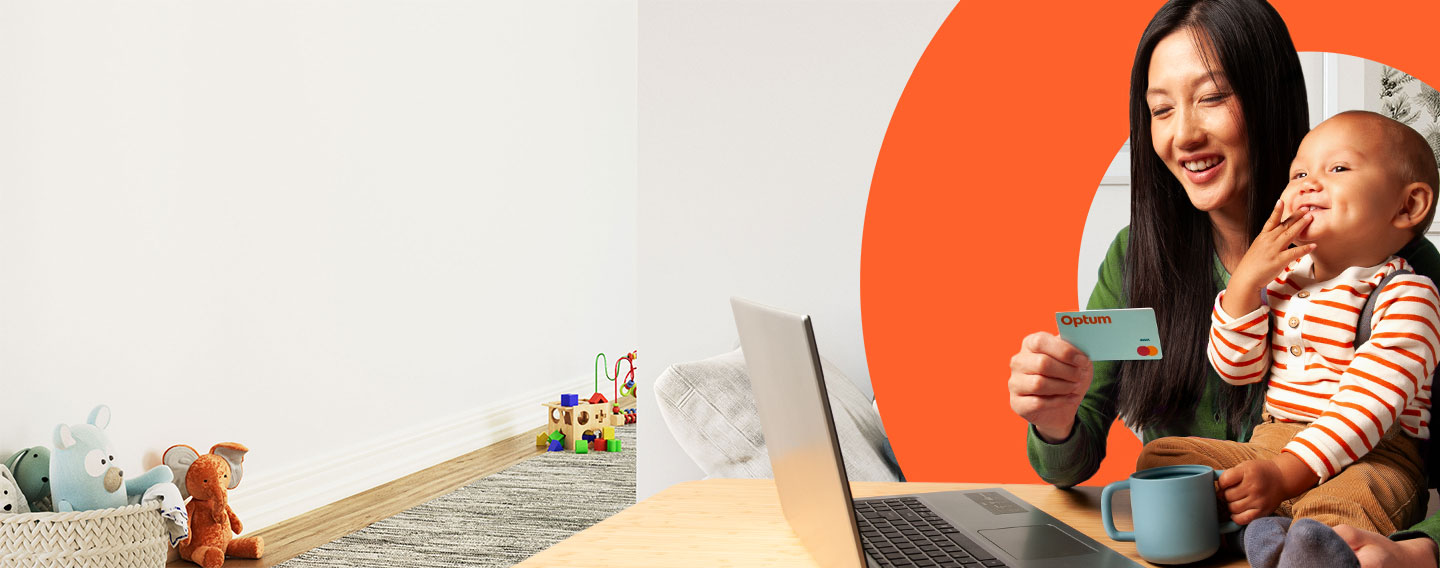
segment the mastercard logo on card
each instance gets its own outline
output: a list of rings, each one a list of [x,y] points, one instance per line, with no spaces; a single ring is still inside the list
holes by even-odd
[[[1056,317],[1057,328],[1061,337],[1085,353],[1092,361],[1161,359],[1162,354],[1154,311],[1150,308],[1134,308],[1110,310],[1092,310],[1076,312],[1057,312]]]

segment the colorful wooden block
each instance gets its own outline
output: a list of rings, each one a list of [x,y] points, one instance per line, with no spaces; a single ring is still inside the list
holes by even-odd
[[[556,452],[564,450],[563,443],[559,440],[551,440],[547,449],[547,451]]]
[[[603,435],[602,428],[612,423],[611,405],[607,404],[594,405],[580,402],[573,406],[565,406],[557,401],[543,404],[548,410],[548,420],[547,431],[551,432],[552,440],[559,434],[564,434],[564,447],[572,450],[577,443],[585,443],[585,440]]]
[[[585,454],[589,453],[589,447],[585,444],[576,444],[574,449],[574,453],[579,454]]]
[[[579,404],[578,394],[562,394],[561,397],[560,405],[566,407],[573,407]]]
[[[598,452],[603,452],[608,450],[607,440],[601,439],[597,439],[592,442],[592,449]]]
[[[539,433],[541,434],[537,434],[536,442],[538,447],[547,447],[549,443],[549,436],[543,433]]]
[[[621,452],[621,443],[619,439],[615,439],[607,441],[607,451],[612,452]]]

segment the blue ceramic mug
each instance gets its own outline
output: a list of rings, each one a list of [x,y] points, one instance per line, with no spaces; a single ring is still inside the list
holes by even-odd
[[[1153,468],[1134,473],[1128,480],[1113,483],[1105,487],[1101,495],[1101,512],[1103,525],[1109,537],[1117,541],[1135,542],[1140,556],[1151,562],[1159,564],[1180,564],[1198,561],[1213,555],[1219,548],[1221,534],[1238,531],[1240,527],[1228,519],[1222,523],[1218,520],[1215,482],[1222,471],[1199,465],[1178,465]],[[1114,492],[1130,490],[1134,532],[1118,531],[1114,525],[1111,503]]]

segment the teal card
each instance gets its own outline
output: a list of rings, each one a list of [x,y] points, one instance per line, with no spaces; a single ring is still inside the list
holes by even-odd
[[[1163,357],[1154,310],[1149,307],[1128,309],[1096,310],[1073,312],[1057,312],[1056,319],[1059,335],[1082,351],[1093,361],[1126,360],[1157,360]]]

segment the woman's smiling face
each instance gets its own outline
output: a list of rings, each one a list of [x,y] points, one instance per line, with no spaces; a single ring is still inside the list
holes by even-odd
[[[1201,51],[1201,43],[1190,29],[1182,29],[1164,38],[1156,44],[1150,61],[1146,99],[1151,118],[1150,127],[1154,150],[1174,176],[1179,179],[1194,207],[1205,212],[1232,209],[1244,216],[1250,184],[1248,138],[1238,98],[1233,94],[1222,72],[1207,67],[1206,59],[1218,66],[1218,59],[1212,51],[1207,58]]]

